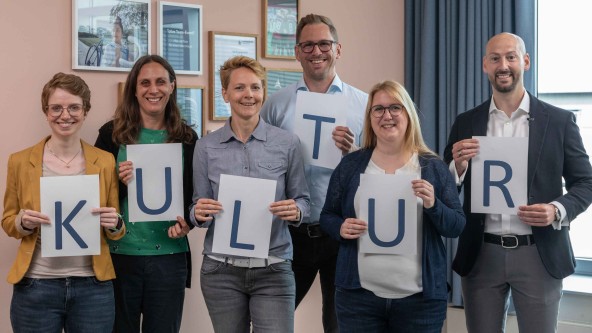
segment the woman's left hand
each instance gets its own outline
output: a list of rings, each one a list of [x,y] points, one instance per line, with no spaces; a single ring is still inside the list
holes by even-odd
[[[435,203],[435,198],[434,189],[432,185],[427,181],[422,179],[412,180],[412,188],[415,195],[423,200],[423,204],[424,208],[428,209],[433,207]]]
[[[177,223],[169,228],[168,231],[168,237],[171,238],[181,238],[185,236],[190,232],[190,228],[182,216],[177,216]]]
[[[110,229],[115,229],[117,226],[119,220],[119,216],[115,208],[111,207],[102,207],[100,208],[94,208],[90,211],[94,214],[99,213],[100,215],[100,223],[102,227]]]
[[[300,220],[300,211],[293,199],[289,199],[287,200],[283,200],[272,203],[269,207],[270,212],[274,215],[279,217],[283,220],[288,221],[296,221]]]

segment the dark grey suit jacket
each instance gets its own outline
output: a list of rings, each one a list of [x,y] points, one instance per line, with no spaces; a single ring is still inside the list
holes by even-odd
[[[541,101],[530,95],[530,112],[528,154],[528,204],[559,202],[565,207],[568,219],[572,221],[592,203],[592,169],[589,158],[585,151],[579,129],[575,122],[575,116],[572,112],[558,108]],[[560,279],[572,274],[575,267],[575,260],[570,241],[568,229],[555,230],[550,225],[546,227],[532,227],[533,233],[538,251],[544,265],[551,276]],[[474,265],[483,241],[485,214],[471,213],[471,162],[469,166],[464,181],[464,201],[463,206],[467,219],[466,226],[459,239],[459,246],[453,262],[453,269],[462,276],[468,275]],[[491,98],[481,105],[458,116],[452,127],[444,154],[444,160],[448,164],[453,160],[452,146],[455,142],[475,136],[486,136]],[[562,187],[562,176],[568,193],[563,196]]]

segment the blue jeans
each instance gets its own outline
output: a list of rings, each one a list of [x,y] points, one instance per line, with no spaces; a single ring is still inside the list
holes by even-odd
[[[292,271],[290,262],[277,263],[261,268],[248,268],[236,267],[204,256],[201,271],[201,287],[213,326],[216,333],[233,333],[250,332],[250,324],[252,321],[253,329],[256,333],[272,332],[290,333],[294,331],[295,289],[294,275]]]
[[[182,317],[187,275],[186,252],[166,255],[137,256],[116,254],[111,254],[117,277],[114,281],[116,305],[116,315],[114,332],[131,333],[140,332],[140,326],[143,332],[165,333],[170,332],[179,332]]]
[[[111,332],[115,315],[115,307],[112,281],[99,281],[94,277],[75,277],[51,279],[34,279],[25,277],[18,283],[14,285],[10,311],[10,317],[13,331],[20,333],[61,333],[63,328],[66,333],[85,332]]]
[[[424,299],[422,293],[415,294],[401,299],[388,299],[379,297],[370,291],[361,288],[357,289],[345,289],[336,287],[336,307],[339,329],[341,333],[356,332],[372,333],[385,332],[393,333],[397,332],[406,333],[410,332],[417,333],[440,333],[446,316],[447,301],[443,300],[436,300]]]

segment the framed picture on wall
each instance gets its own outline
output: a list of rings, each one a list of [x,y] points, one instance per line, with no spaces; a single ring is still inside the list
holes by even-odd
[[[204,86],[177,86],[177,104],[181,112],[181,115],[188,125],[193,128],[200,138],[206,134],[204,123],[204,112],[203,114],[204,102],[203,96]]]
[[[266,99],[274,93],[283,88],[291,84],[298,82],[302,77],[302,70],[296,69],[274,69],[266,68],[266,86],[265,93]]]
[[[159,2],[158,25],[158,49],[159,55],[163,56],[172,66],[177,74],[185,74],[202,75],[202,22],[203,12],[202,5],[184,4],[161,1]]]
[[[177,104],[180,110],[182,118],[185,119],[186,123],[201,137],[206,134],[205,127],[205,119],[203,109],[204,109],[203,86],[181,86],[177,86]],[[125,86],[125,82],[118,82],[118,103],[122,102]]]
[[[219,75],[221,65],[228,59],[240,55],[246,56],[257,60],[257,42],[258,36],[255,34],[246,34],[209,31],[210,71],[209,81],[211,120],[226,120],[230,115],[230,105],[224,101],[222,94],[222,88]]]
[[[151,48],[151,25],[150,21],[151,13],[150,0],[111,0],[95,1],[73,0],[72,39],[73,69],[120,71],[129,71],[138,58],[149,53]]]
[[[295,59],[296,30],[298,22],[298,16],[299,0],[262,0],[263,22],[263,57],[267,58],[288,59]]]

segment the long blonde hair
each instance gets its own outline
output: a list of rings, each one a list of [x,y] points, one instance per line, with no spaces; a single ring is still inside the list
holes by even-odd
[[[403,147],[407,151],[412,152],[416,152],[420,155],[438,155],[428,148],[423,139],[421,132],[421,128],[416,108],[414,103],[405,89],[401,84],[392,80],[387,80],[380,82],[373,86],[369,94],[367,106],[365,111],[363,135],[362,140],[362,148],[369,149],[375,148],[377,143],[377,138],[372,128],[371,121],[371,110],[374,97],[378,91],[383,91],[403,106],[405,112],[408,116],[409,121],[406,130]]]

